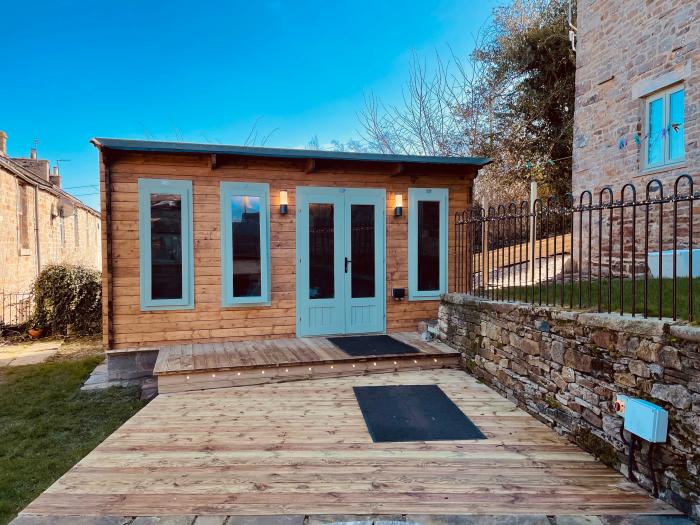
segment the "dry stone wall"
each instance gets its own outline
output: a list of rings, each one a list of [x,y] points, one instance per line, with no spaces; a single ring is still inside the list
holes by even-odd
[[[524,304],[489,301],[462,294],[446,294],[440,307],[439,326],[441,339],[462,352],[466,368],[478,378],[606,463],[627,475],[627,447],[619,435],[623,420],[615,414],[613,406],[616,394],[621,393],[646,399],[662,406],[669,411],[669,439],[655,451],[655,465],[661,498],[671,503],[696,519],[700,519],[700,328],[679,323],[612,314],[580,312]],[[648,445],[638,450],[636,475],[644,488],[651,489],[651,479],[647,464]]]

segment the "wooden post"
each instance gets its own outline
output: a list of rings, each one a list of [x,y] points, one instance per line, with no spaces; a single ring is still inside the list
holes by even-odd
[[[530,211],[531,215],[530,220],[530,250],[531,254],[530,261],[530,273],[531,281],[534,285],[535,279],[535,253],[536,231],[535,202],[538,195],[538,187],[537,182],[533,180],[530,185]]]

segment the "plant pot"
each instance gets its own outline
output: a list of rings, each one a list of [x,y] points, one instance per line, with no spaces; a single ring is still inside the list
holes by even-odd
[[[28,329],[28,331],[29,336],[33,339],[37,339],[41,338],[44,334],[46,330],[46,328],[32,328]]]

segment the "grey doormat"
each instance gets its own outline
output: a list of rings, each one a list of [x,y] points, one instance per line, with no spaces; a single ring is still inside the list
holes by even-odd
[[[330,337],[328,340],[347,354],[353,357],[365,357],[415,353],[419,353],[419,351],[411,346],[386,335],[375,335],[371,336],[362,336]]]
[[[437,385],[395,385],[393,386],[362,386],[353,388],[369,432],[374,442],[397,442],[486,439],[479,429],[454,403]]]

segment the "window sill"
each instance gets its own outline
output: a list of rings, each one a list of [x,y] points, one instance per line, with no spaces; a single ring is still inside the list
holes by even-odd
[[[161,311],[184,310],[194,310],[196,306],[192,305],[145,305],[141,304],[140,307],[141,311],[153,312],[154,311]]]
[[[258,302],[236,303],[222,303],[222,308],[230,308],[234,309],[247,308],[267,308],[272,306],[271,301],[262,301]]]
[[[437,301],[441,300],[442,294],[442,292],[440,292],[435,295],[425,296],[413,296],[409,295],[409,301]]]
[[[686,168],[687,164],[685,160],[678,162],[674,163],[666,164],[659,166],[651,167],[640,170],[638,174],[633,177],[635,178],[646,177],[652,175],[674,170]]]

